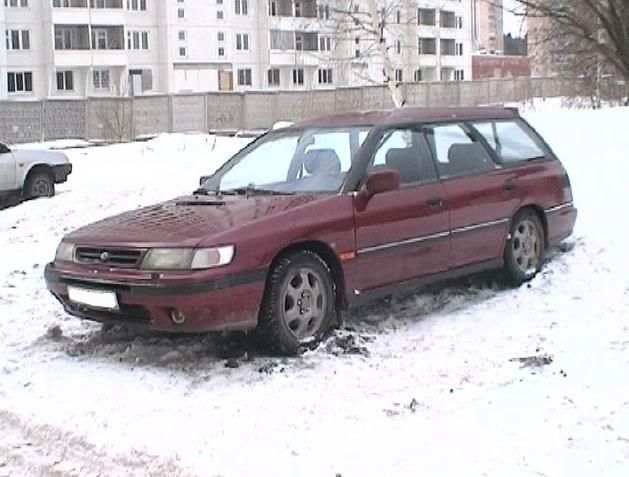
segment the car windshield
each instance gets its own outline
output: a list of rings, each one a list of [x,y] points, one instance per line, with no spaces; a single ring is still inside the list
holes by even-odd
[[[331,193],[340,190],[346,175],[352,165],[352,161],[369,132],[370,127],[357,127],[353,128],[335,128],[273,131],[236,155],[214,174],[205,181],[197,192],[234,193],[270,193],[287,194],[307,192]]]

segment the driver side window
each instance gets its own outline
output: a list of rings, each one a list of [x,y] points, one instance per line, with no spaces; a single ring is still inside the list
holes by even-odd
[[[382,169],[394,169],[400,174],[400,181],[401,185],[436,180],[437,176],[432,157],[421,132],[406,128],[390,130],[386,132],[380,145],[374,156],[373,162],[369,167],[368,172],[376,171]]]

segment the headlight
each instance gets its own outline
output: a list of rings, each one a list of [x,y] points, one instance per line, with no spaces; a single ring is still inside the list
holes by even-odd
[[[55,256],[55,261],[63,261],[72,262],[74,259],[74,253],[75,245],[71,243],[61,242],[57,248]]]
[[[212,268],[226,265],[232,262],[234,254],[234,245],[199,249],[152,249],[147,252],[141,266],[142,269],[155,270],[186,270],[191,269],[195,270]]]

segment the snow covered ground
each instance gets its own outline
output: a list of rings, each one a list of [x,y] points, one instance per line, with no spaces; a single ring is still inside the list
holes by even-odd
[[[580,215],[576,231],[532,283],[517,290],[498,289],[482,281],[463,281],[425,290],[412,297],[359,310],[348,318],[347,327],[318,348],[294,359],[277,359],[243,347],[232,349],[215,336],[177,338],[129,333],[68,317],[45,289],[42,273],[62,235],[78,225],[193,190],[202,174],[208,173],[248,141],[199,135],[168,135],[143,143],[67,150],[76,170],[56,197],[23,203],[0,213],[0,476],[50,475],[373,476],[629,476],[629,284],[627,243],[626,182],[629,177],[629,109],[565,111],[539,105],[524,115],[543,133],[569,170]]]

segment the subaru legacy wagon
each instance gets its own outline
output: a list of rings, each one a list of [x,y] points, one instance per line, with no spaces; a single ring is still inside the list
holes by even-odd
[[[175,332],[201,332],[225,330],[254,330],[273,349],[292,354],[306,343],[316,342],[337,322],[339,311],[366,300],[430,282],[497,268],[516,286],[533,278],[542,268],[546,249],[571,235],[577,218],[568,174],[547,143],[513,108],[470,108],[425,109],[410,108],[343,114],[298,123],[266,133],[241,150],[212,175],[202,178],[199,189],[185,196],[118,215],[73,231],[64,237],[45,273],[48,288],[71,315],[100,322]]]

